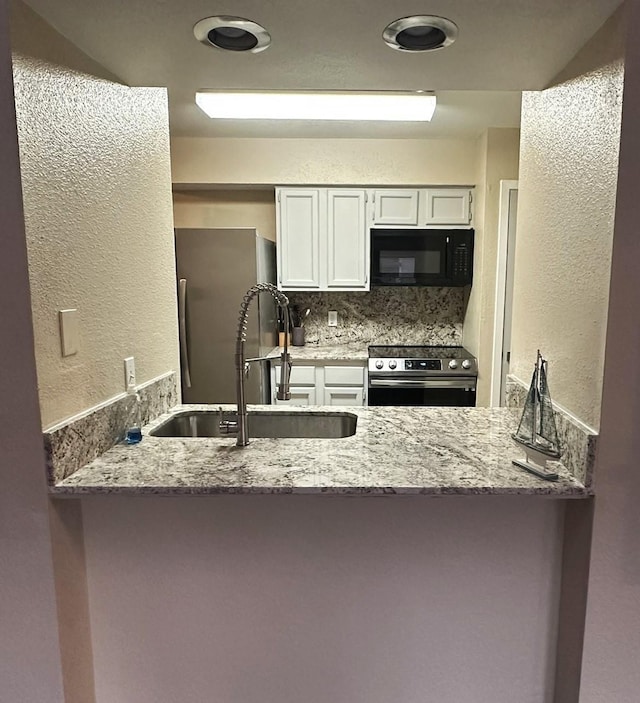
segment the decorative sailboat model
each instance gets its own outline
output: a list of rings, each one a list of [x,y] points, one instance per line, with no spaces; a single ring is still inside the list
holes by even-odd
[[[547,383],[546,362],[537,350],[537,358],[519,426],[516,433],[511,436],[524,449],[526,456],[526,461],[513,460],[513,464],[542,478],[553,481],[558,479],[558,473],[548,469],[546,465],[548,460],[558,460],[561,454],[551,399]]]

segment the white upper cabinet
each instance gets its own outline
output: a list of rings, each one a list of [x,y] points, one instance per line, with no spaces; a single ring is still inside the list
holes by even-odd
[[[340,387],[332,388],[324,387],[324,395],[323,404],[330,406],[364,406],[364,391],[363,387],[356,388]]]
[[[283,189],[278,191],[277,224],[278,233],[277,250],[279,287],[285,289],[293,289],[312,290],[321,288],[320,241],[320,189]]]
[[[420,188],[328,188],[312,187],[290,188],[276,188],[276,200],[278,287],[283,290],[348,291],[369,289],[370,245],[369,227],[409,228],[468,227],[472,225],[472,189],[464,187]]]
[[[472,220],[471,204],[472,200],[472,192],[471,188],[445,187],[441,188],[389,189],[377,189],[372,192],[373,208],[372,206],[371,222],[374,227],[401,227],[405,228],[418,227],[470,227]]]
[[[386,189],[384,190],[374,190],[373,195],[373,205],[374,209],[373,220],[375,225],[394,225],[417,226],[419,219],[419,197],[420,191],[416,189]]]
[[[331,289],[365,289],[367,284],[369,255],[368,254],[369,240],[366,224],[366,192],[362,190],[335,189],[327,191],[327,287]]]
[[[366,189],[288,188],[278,188],[276,192],[277,202],[277,234],[278,286],[284,290],[368,290],[369,242],[366,217],[367,195]]]
[[[470,189],[449,188],[426,190],[426,225],[462,225],[469,226],[471,221],[471,193]]]

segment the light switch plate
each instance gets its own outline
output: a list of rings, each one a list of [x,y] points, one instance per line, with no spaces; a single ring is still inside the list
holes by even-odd
[[[328,312],[328,326],[333,327],[337,327],[338,325],[338,318],[337,311],[333,311],[331,310],[329,311]]]
[[[61,343],[61,350],[63,358],[78,353],[79,341],[79,335],[77,309],[67,309],[59,311],[59,320]]]

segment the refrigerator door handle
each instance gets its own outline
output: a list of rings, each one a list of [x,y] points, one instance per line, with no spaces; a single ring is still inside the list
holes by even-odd
[[[181,351],[183,382],[187,388],[191,388],[191,384],[189,360],[189,355],[187,335],[186,314],[187,279],[181,278],[179,281],[178,302],[179,312],[179,331]]]

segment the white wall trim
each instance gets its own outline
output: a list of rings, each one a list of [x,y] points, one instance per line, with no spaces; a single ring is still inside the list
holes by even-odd
[[[74,422],[84,418],[126,397],[128,393],[122,392],[90,408],[84,410],[77,414],[57,422],[43,429],[43,433],[50,433],[58,430]],[[177,371],[171,370],[136,386],[136,391],[142,390],[150,385],[176,374]]]
[[[586,434],[598,436],[599,432],[579,418],[564,406],[552,400],[553,409],[564,415],[575,425]],[[508,377],[509,381],[517,383],[525,389],[529,389],[530,379],[525,382],[524,380],[513,374],[509,374]]]

